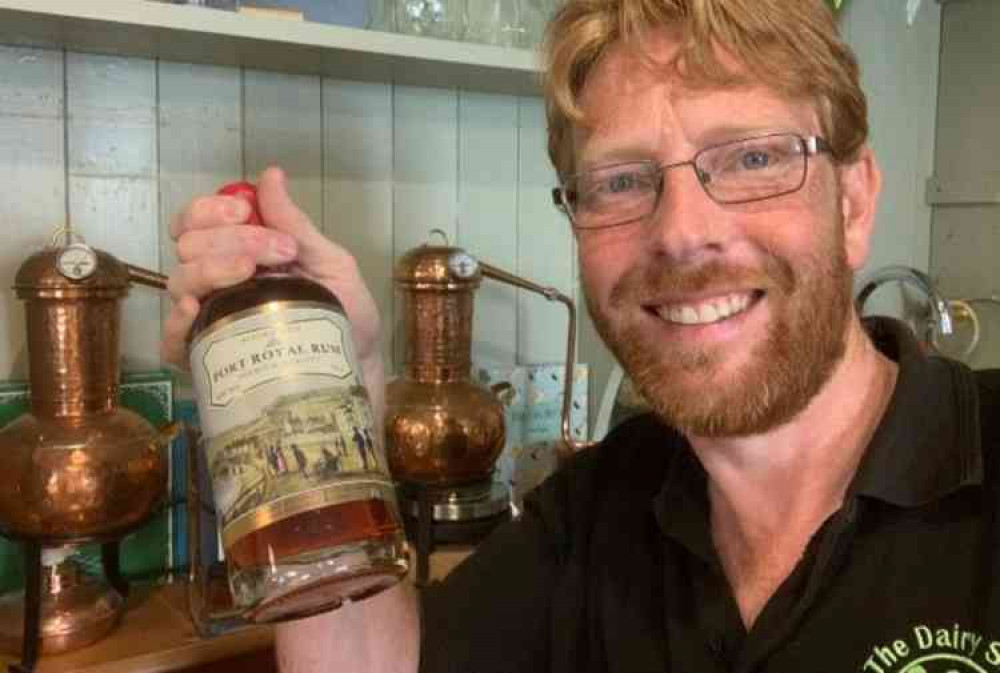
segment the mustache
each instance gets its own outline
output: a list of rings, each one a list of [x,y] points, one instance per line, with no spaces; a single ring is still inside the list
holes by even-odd
[[[630,270],[613,286],[609,299],[611,304],[634,303],[666,296],[702,293],[716,288],[745,287],[767,291],[776,289],[788,294],[797,286],[797,277],[789,262],[769,254],[758,268],[754,268],[730,263],[720,260],[715,260],[689,265],[656,264]]]

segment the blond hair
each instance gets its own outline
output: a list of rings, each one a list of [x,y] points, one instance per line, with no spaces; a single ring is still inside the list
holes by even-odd
[[[867,102],[859,82],[859,66],[851,50],[841,38],[830,10],[819,0],[567,0],[549,24],[543,49],[545,63],[544,86],[548,124],[549,156],[561,178],[573,172],[571,131],[575,123],[586,123],[578,99],[591,70],[608,47],[618,42],[641,45],[642,34],[665,27],[679,32],[681,45],[671,65],[674,73],[690,86],[732,86],[756,79],[786,97],[813,101],[824,133],[838,161],[853,161],[868,136]],[[745,72],[739,74],[725,67],[718,57],[723,52],[741,64]]]

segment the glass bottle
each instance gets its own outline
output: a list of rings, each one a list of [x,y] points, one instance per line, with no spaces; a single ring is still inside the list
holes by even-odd
[[[466,0],[466,24],[464,38],[467,41],[506,47],[520,46],[522,27],[519,14],[521,0]]]
[[[531,49],[537,48],[543,39],[546,26],[559,6],[559,0],[517,0],[519,8],[519,16],[522,29],[518,36],[518,46],[522,48]]]
[[[356,358],[349,324],[339,299],[324,286],[283,269],[260,268],[251,279],[207,295],[191,331],[190,361],[202,430],[206,465],[209,470],[234,602],[252,622],[270,622],[303,617],[338,607],[343,601],[364,598],[395,584],[408,570],[407,549],[382,444]],[[248,200],[254,208],[249,224],[261,224],[254,185],[239,182],[220,191]]]
[[[395,18],[398,32],[404,34],[456,40],[461,39],[464,31],[464,21],[461,0],[393,0],[396,5]]]
[[[397,32],[396,11],[394,0],[368,0],[368,8],[366,28],[370,30],[389,32]]]

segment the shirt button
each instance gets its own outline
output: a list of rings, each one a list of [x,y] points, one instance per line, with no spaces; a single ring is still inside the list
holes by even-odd
[[[719,661],[727,666],[730,662],[729,649],[723,636],[718,635],[711,638],[708,642],[708,647],[713,656]]]

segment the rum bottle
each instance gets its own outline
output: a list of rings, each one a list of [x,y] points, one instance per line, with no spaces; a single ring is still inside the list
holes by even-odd
[[[396,583],[408,570],[407,548],[382,443],[355,354],[350,326],[340,300],[324,286],[283,269],[259,268],[251,279],[207,295],[190,334],[190,362],[203,434],[204,462],[209,471],[234,602],[251,621],[264,623],[309,616],[376,593]],[[253,208],[249,224],[261,224],[254,185],[239,182],[220,191],[248,200]]]

